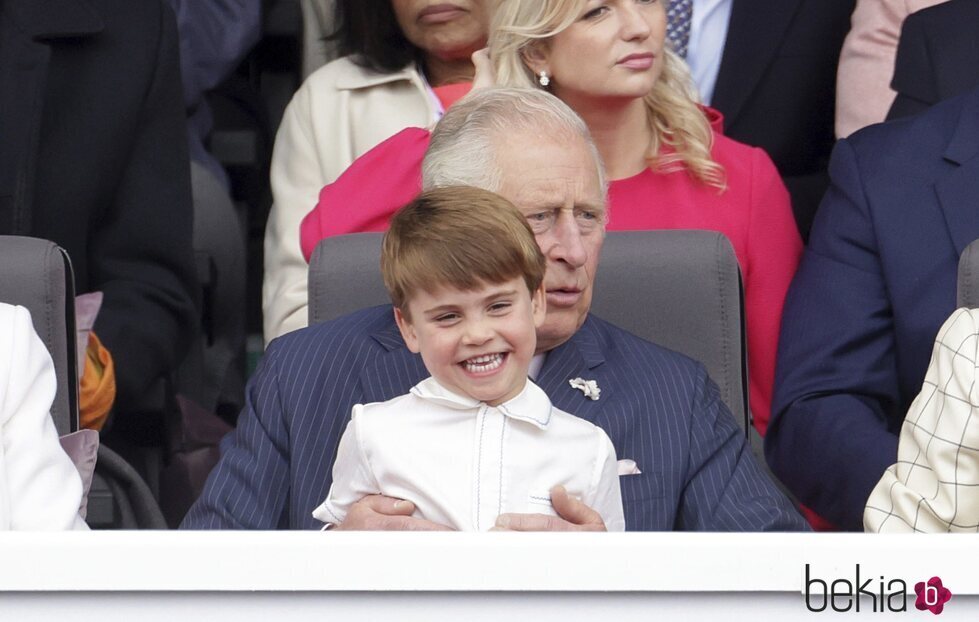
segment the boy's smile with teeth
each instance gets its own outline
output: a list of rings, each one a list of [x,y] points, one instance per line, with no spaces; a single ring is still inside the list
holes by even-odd
[[[460,290],[445,285],[434,292],[419,291],[410,296],[407,315],[395,309],[396,319],[407,346],[411,351],[420,353],[428,370],[445,388],[454,393],[496,406],[517,396],[526,384],[528,369],[536,348],[536,328],[543,322],[545,315],[544,289],[540,288],[532,294],[521,276],[496,284],[480,284],[470,290]]]
[[[494,354],[482,355],[463,361],[462,365],[471,373],[482,373],[498,369],[504,361],[506,353],[496,353]]]

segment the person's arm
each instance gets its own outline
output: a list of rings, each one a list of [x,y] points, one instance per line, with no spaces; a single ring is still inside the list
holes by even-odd
[[[845,137],[868,125],[883,121],[895,95],[889,86],[893,72],[894,58],[900,26],[906,14],[907,0],[858,0],[851,18],[851,27],[841,50],[837,74],[836,115],[836,138]]]
[[[603,521],[608,531],[624,531],[626,528],[616,456],[614,446],[605,432],[600,429],[596,428],[597,445],[596,476],[590,493],[584,501],[603,517]]]
[[[209,476],[203,491],[182,522],[180,529],[277,529],[285,511],[290,492],[289,464],[290,442],[282,404],[284,399],[279,389],[282,375],[279,345],[276,341],[267,350],[259,367],[246,386],[245,405],[239,416],[236,429],[222,441],[222,457]]]
[[[353,504],[370,495],[379,495],[382,491],[372,471],[363,446],[365,431],[362,426],[364,409],[364,404],[355,404],[351,418],[340,440],[332,469],[333,481],[326,499],[312,513],[314,518],[328,524],[339,525],[344,522]]]
[[[186,141],[174,138],[186,136],[177,53],[177,38],[172,13],[161,4],[154,32],[146,32],[145,40],[151,48],[153,62],[138,66],[153,72],[139,108],[130,111],[138,121],[127,152],[120,155],[121,168],[111,201],[92,235],[89,251],[90,289],[104,291],[104,304],[93,329],[114,358],[117,375],[116,412],[128,412],[136,405],[152,382],[176,367],[186,351],[198,323],[197,300],[199,295],[192,248],[192,211],[189,164]]]
[[[922,112],[939,101],[939,97],[935,68],[932,63],[927,34],[920,16],[911,15],[904,23],[900,36],[891,86],[898,93],[887,115],[888,120],[909,116]]]
[[[874,227],[866,201],[857,157],[849,141],[841,140],[834,150],[830,164],[831,186],[817,214],[810,241],[788,295],[784,309],[777,364],[773,417],[766,439],[766,456],[773,470],[801,502],[843,529],[860,529],[863,507],[872,488],[896,457],[897,437],[887,428],[887,417],[900,401],[892,311],[880,263]]]
[[[806,522],[758,464],[749,447],[744,433],[720,398],[719,390],[700,365],[690,408],[690,452],[686,480],[681,496],[675,529],[690,531],[801,531],[809,529]]]
[[[314,141],[317,134],[313,128],[313,113],[311,91],[307,83],[296,93],[286,109],[276,137],[271,164],[270,178],[273,200],[266,228],[264,246],[263,311],[264,335],[266,343],[279,336],[308,325],[308,295],[307,276],[308,266],[300,248],[299,230],[303,217],[315,206],[319,191],[328,180],[323,177],[319,151]]]
[[[752,185],[747,252],[748,258],[744,267],[745,309],[749,379],[749,402],[755,425],[763,436],[769,421],[774,380],[777,345],[785,296],[797,268],[802,250],[802,244],[792,211],[788,193],[773,163],[762,149],[753,149]]]
[[[400,208],[415,198],[421,190],[421,164],[430,139],[430,131],[419,128],[407,128],[389,138],[358,158],[338,179],[321,189],[316,207],[304,217],[300,229],[300,241],[303,255],[308,262],[317,243],[325,237],[352,233],[385,231],[391,216]]]
[[[11,307],[12,322],[0,330],[9,331],[9,350],[0,353],[9,360],[0,364],[0,368],[8,367],[10,375],[0,380],[0,472],[4,476],[7,496],[10,528],[16,530],[47,530],[88,529],[78,513],[82,495],[82,483],[78,471],[60,446],[56,430],[49,414],[56,390],[56,379],[53,364],[46,348],[34,331],[29,314],[25,308]]]

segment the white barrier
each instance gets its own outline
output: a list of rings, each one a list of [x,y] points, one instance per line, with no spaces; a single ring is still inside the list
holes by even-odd
[[[885,536],[858,534],[706,534],[660,533],[595,534],[252,532],[97,532],[89,533],[0,533],[0,609],[1,619],[142,620],[268,620],[271,614],[285,621],[310,616],[349,620],[497,620],[503,618],[546,620],[646,620],[663,615],[681,616],[686,620],[753,620],[832,617],[873,614],[877,617],[934,615],[915,609],[915,583],[937,576],[953,594],[940,620],[979,619],[979,535]],[[804,595],[808,571],[810,595]],[[851,596],[862,588],[862,599]]]

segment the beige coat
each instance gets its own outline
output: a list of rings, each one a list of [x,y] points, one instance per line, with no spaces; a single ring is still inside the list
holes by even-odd
[[[851,29],[844,42],[840,57],[837,77],[836,134],[838,138],[845,137],[866,126],[884,120],[897,94],[889,87],[893,76],[898,42],[904,19],[910,14],[924,8],[938,4],[945,0],[858,0],[851,21]]]
[[[276,138],[271,167],[272,206],[266,230],[263,293],[264,334],[266,343],[278,336],[307,325],[307,265],[300,251],[299,229],[302,219],[316,204],[320,189],[333,181],[361,154],[408,126],[428,127],[435,121],[438,110],[435,98],[417,70],[412,67],[395,73],[381,74],[358,66],[345,57],[319,68],[303,83],[286,109]]]

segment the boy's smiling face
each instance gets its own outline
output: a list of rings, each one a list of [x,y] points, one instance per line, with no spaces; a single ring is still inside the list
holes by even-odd
[[[413,352],[420,353],[428,371],[448,390],[495,406],[513,398],[524,388],[530,363],[536,349],[536,329],[544,322],[546,306],[542,287],[531,295],[523,278],[517,277],[497,284],[482,284],[470,291],[458,290],[451,286],[441,287],[434,292],[416,291],[408,302],[409,320],[396,307],[395,317],[407,346]]]

